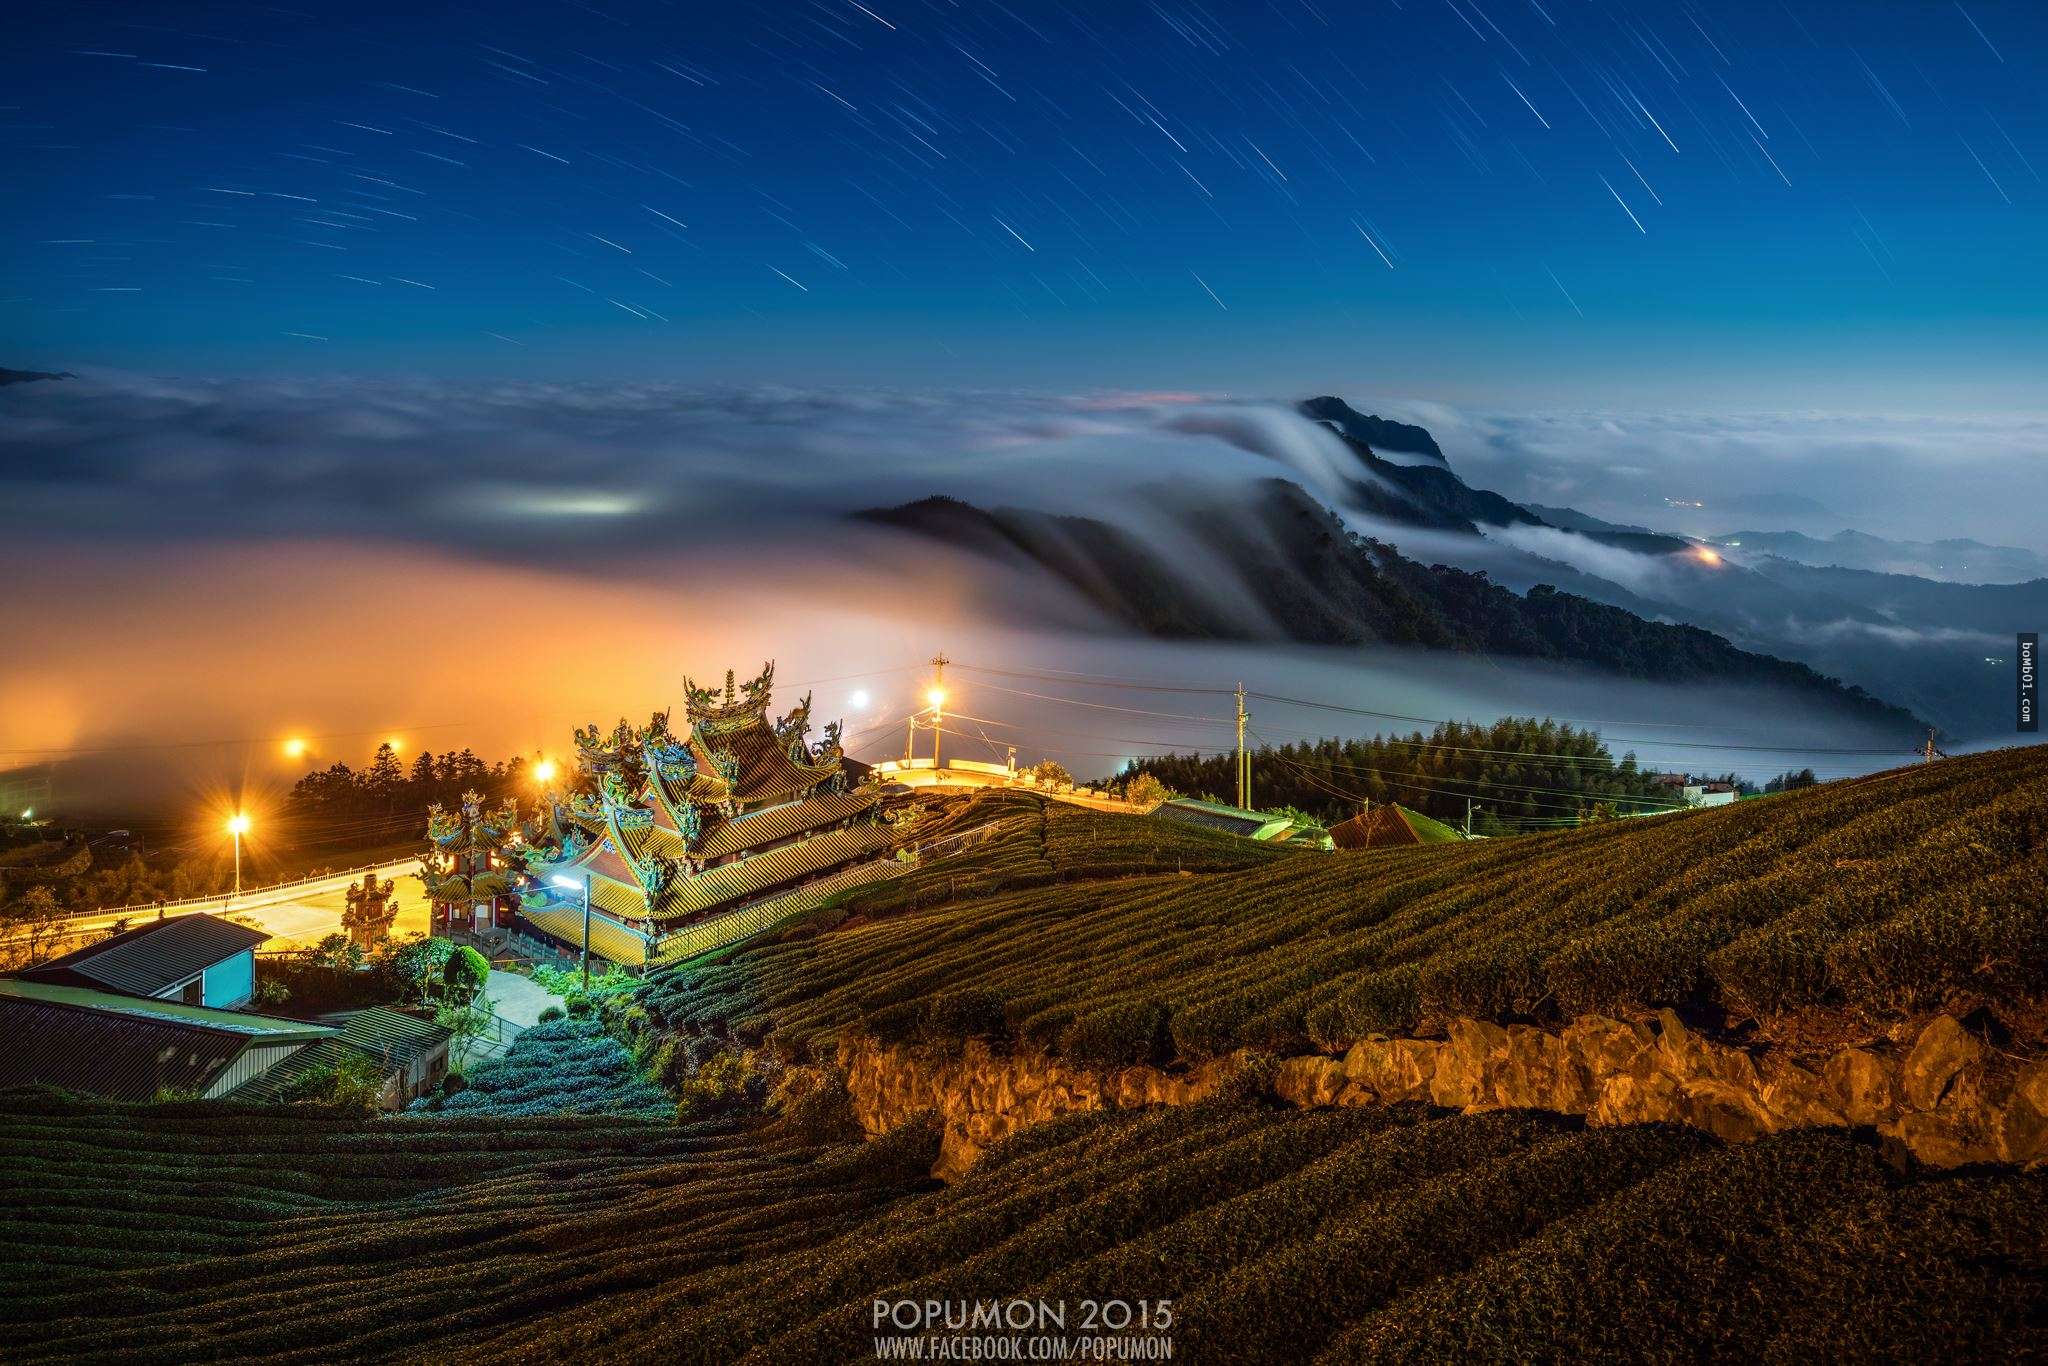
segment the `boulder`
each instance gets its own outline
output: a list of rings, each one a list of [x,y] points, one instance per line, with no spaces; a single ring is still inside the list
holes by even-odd
[[[1962,1071],[1983,1057],[1983,1045],[1950,1016],[1940,1014],[1924,1028],[1905,1060],[1901,1072],[1902,1089],[1907,1106],[1920,1111],[1934,1111],[1951,1084]]]
[[[1778,1061],[1769,1065],[1758,1097],[1769,1116],[1772,1130],[1798,1127],[1841,1126],[1849,1122],[1843,1112],[1833,1104],[1833,1092],[1822,1076],[1788,1061]]]
[[[1701,1079],[1682,1084],[1679,1116],[1684,1122],[1731,1143],[1751,1141],[1772,1131],[1774,1126],[1770,1115],[1753,1090],[1714,1079]]]
[[[1895,1116],[1899,1103],[1899,1093],[1890,1059],[1868,1048],[1845,1048],[1834,1055],[1823,1068],[1822,1078],[1834,1106],[1842,1114],[1846,1123],[1857,1126],[1872,1126],[1887,1123]]]
[[[1997,1143],[2001,1160],[2021,1164],[2048,1161],[2048,1061],[2039,1061],[2022,1068],[2014,1080],[2012,1091],[1998,1118]]]

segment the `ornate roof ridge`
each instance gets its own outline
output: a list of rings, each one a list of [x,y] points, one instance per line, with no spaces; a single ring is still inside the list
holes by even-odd
[[[743,683],[736,683],[734,671],[727,669],[722,698],[717,689],[700,686],[686,675],[684,681],[686,719],[691,723],[729,721],[764,715],[772,695],[775,664],[770,659],[756,677]]]

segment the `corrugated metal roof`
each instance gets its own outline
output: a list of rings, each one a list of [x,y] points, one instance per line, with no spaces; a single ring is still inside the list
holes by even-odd
[[[267,933],[201,912],[151,923],[72,952],[20,975],[31,980],[105,988],[148,997],[179,984],[207,968],[270,938]]]
[[[227,1092],[223,1099],[261,1103],[273,1103],[281,1101],[287,1088],[299,1076],[317,1066],[335,1064],[342,1058],[357,1051],[337,1037],[321,1040],[301,1049],[256,1077]]]
[[[387,1059],[394,1063],[406,1064],[445,1045],[452,1036],[452,1031],[432,1021],[380,1006],[322,1016],[322,1022],[338,1028],[341,1041],[357,1047],[374,1058]]]
[[[0,999],[10,999],[99,1011],[139,1019],[209,1029],[215,1032],[277,1042],[324,1037],[336,1032],[327,1026],[298,1020],[199,1006],[63,984],[46,983],[17,977],[0,979]]]
[[[7,1045],[0,1049],[0,1087],[41,1083],[117,1100],[150,1100],[165,1088],[202,1092],[249,1047],[329,1039],[335,1032],[323,1026],[137,998],[66,986],[0,978],[0,1028]]]
[[[165,1088],[201,1092],[251,1041],[250,1036],[229,1034],[178,1023],[91,1010],[65,1005],[11,997],[0,999],[0,1029],[5,1031],[8,1046],[0,1052],[0,1087],[43,1083],[90,1095],[119,1100],[150,1100]]]

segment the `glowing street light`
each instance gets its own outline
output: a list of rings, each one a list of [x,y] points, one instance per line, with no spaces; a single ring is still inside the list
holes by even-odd
[[[587,994],[589,984],[589,967],[591,916],[591,895],[590,876],[586,873],[580,884],[582,899],[583,926],[582,931],[582,987]],[[556,887],[573,891],[578,889],[579,884],[575,879],[561,875],[553,875],[550,880]]]
[[[926,702],[936,711],[942,707],[946,699],[946,695],[943,689],[938,687],[932,687],[926,694]]]
[[[245,813],[238,812],[227,821],[227,828],[233,837],[235,862],[234,887],[234,895],[238,897],[241,892],[241,837],[250,829],[250,819]]]
[[[553,781],[559,769],[553,760],[543,758],[533,768],[533,778],[544,787]]]

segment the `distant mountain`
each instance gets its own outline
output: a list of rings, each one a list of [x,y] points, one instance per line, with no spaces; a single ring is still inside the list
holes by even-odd
[[[1351,508],[1370,516],[1411,525],[1476,534],[1480,525],[1542,525],[1542,520],[1519,505],[1491,491],[1472,488],[1452,472],[1432,437],[1422,429],[1356,413],[1340,399],[1325,397],[1302,401],[1297,410],[1331,429],[1358,458],[1362,476],[1353,480],[1347,492]],[[1425,445],[1433,458],[1412,464],[1384,459],[1361,432],[1390,429],[1396,440],[1408,442],[1411,449]]]
[[[66,372],[38,372],[0,368],[0,385],[36,381],[72,379],[76,376]]]
[[[1820,697],[1860,720],[1910,730],[1920,725],[1911,714],[1795,663],[1739,649],[1723,637],[1695,627],[1647,620],[1627,610],[1540,584],[1521,595],[1480,574],[1445,565],[1424,566],[1388,544],[1353,535],[1333,513],[1294,484],[1276,479],[1258,483],[1248,496],[1192,500],[1162,512],[1173,520],[1172,555],[1202,566],[1199,579],[1133,533],[1099,520],[1009,508],[987,510],[943,496],[855,514],[862,522],[895,528],[1054,578],[1079,594],[1111,620],[1132,631],[1168,638],[1280,638],[1315,644],[1353,645],[1375,642],[1579,663],[1631,678],[1671,682],[1769,684]]]
[[[1313,419],[1329,424],[1341,435],[1383,451],[1393,451],[1425,455],[1447,465],[1447,460],[1434,438],[1425,428],[1371,415],[1360,414],[1339,397],[1319,396],[1301,402],[1300,410]]]
[[[1552,506],[1524,502],[1523,507],[1547,523],[1558,528],[1583,532],[1620,533],[1643,535],[1659,535],[1649,528],[1637,525],[1613,523],[1568,507]]]
[[[1870,571],[1885,574],[1906,574],[1949,583],[1984,584],[2014,583],[2048,576],[2048,558],[2024,548],[1991,545],[1964,537],[1931,541],[1896,541],[1848,529],[1822,540],[1795,532],[1745,530],[1714,538],[1717,543],[1812,566]]]

